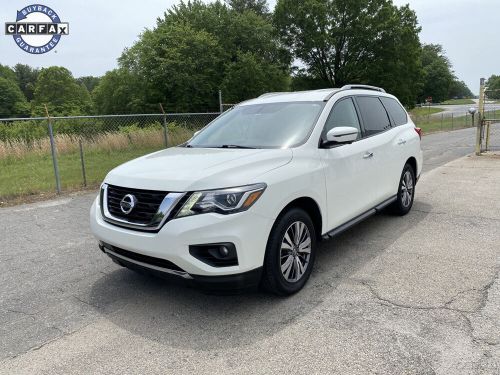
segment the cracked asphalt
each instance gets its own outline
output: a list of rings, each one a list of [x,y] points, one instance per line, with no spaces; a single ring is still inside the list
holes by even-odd
[[[51,201],[0,209],[0,374],[87,374],[222,373],[421,374],[500,374],[500,156],[466,157],[447,162],[454,154],[433,155],[430,150],[430,162],[418,185],[414,209],[406,217],[395,217],[385,213],[374,216],[336,238],[322,243],[311,279],[303,291],[289,298],[278,298],[261,292],[232,296],[213,296],[120,268],[99,252],[89,230],[88,211],[94,194],[73,195]],[[441,138],[425,140],[439,144]]]

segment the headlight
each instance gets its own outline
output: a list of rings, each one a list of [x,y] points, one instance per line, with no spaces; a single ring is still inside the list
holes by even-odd
[[[213,212],[223,214],[230,214],[247,210],[258,200],[266,188],[264,183],[253,185],[217,190],[194,192],[179,211],[176,217],[184,217],[199,214]]]

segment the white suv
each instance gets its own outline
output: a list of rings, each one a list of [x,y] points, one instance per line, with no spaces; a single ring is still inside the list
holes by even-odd
[[[211,289],[226,288],[235,289],[260,285],[277,294],[291,294],[303,288],[311,273],[319,240],[332,237],[387,206],[400,215],[408,213],[412,206],[416,183],[422,167],[421,135],[397,99],[380,88],[360,85],[349,85],[342,88],[303,92],[271,93],[240,104],[216,119],[184,144],[135,159],[116,168],[107,175],[90,213],[92,231],[99,241],[100,248],[116,262],[126,267],[185,279],[200,285],[209,285]]]

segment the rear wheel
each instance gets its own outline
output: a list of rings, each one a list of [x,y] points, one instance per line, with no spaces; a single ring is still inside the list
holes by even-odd
[[[402,216],[407,214],[411,209],[413,204],[414,198],[416,180],[415,177],[415,172],[410,164],[406,164],[401,175],[396,201],[392,205],[392,209],[394,213]]]
[[[309,215],[303,209],[293,208],[278,218],[273,227],[267,246],[264,266],[263,281],[263,286],[268,290],[276,294],[283,295],[289,295],[298,292],[306,283],[311,273],[315,258],[316,244],[316,239],[314,225]]]

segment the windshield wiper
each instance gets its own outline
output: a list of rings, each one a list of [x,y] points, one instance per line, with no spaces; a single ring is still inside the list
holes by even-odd
[[[246,146],[241,145],[225,144],[226,145],[222,145],[218,147],[220,148],[237,149],[256,149],[256,147]]]

